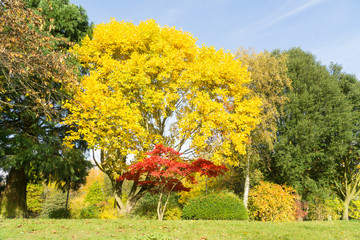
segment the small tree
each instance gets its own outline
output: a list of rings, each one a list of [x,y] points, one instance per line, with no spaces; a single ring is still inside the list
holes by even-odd
[[[224,165],[216,166],[211,162],[202,158],[200,158],[193,162],[186,162],[181,160],[180,153],[171,148],[166,148],[162,145],[156,145],[154,150],[146,154],[151,156],[130,166],[128,171],[123,174],[118,180],[122,181],[126,179],[134,181],[136,185],[145,187],[150,193],[159,194],[159,197],[157,209],[158,219],[162,221],[168,201],[172,192],[188,191],[191,190],[183,185],[182,180],[186,179],[192,182],[195,182],[194,174],[198,172],[201,175],[205,175],[209,177],[215,177],[223,173],[228,170]]]

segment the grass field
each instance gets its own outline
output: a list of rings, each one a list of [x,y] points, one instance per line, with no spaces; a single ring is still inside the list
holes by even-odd
[[[333,240],[346,239],[360,239],[360,222],[343,222],[339,221],[323,222],[305,222],[273,223],[238,221],[173,221],[139,220],[101,220],[97,219],[83,220],[73,220],[23,219],[0,219],[0,239],[110,239],[180,239],[196,239],[200,240],[225,239],[304,239],[308,240],[312,239],[316,240],[321,239]]]

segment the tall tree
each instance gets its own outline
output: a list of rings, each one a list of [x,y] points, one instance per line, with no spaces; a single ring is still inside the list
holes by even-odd
[[[346,149],[339,157],[339,161],[337,163],[338,179],[335,179],[336,185],[342,199],[344,207],[342,219],[347,220],[349,219],[348,212],[350,202],[355,199],[360,195],[360,138],[359,134],[360,130],[360,84],[355,75],[343,73],[341,65],[331,64],[329,69],[332,76],[337,80],[341,90],[352,107],[352,118],[348,119],[352,124],[352,139],[348,142],[344,142]]]
[[[68,127],[58,124],[64,113],[60,103],[71,96],[71,90],[77,83],[74,67],[70,60],[70,55],[55,49],[60,45],[68,45],[67,40],[51,36],[44,28],[45,23],[43,19],[25,6],[22,1],[2,0],[0,5],[1,9],[0,14],[0,84],[1,93],[0,100],[0,155],[1,159],[0,167],[9,172],[1,205],[1,217],[26,217],[26,187],[30,176],[37,175],[41,177],[60,176],[60,172],[67,168],[56,168],[67,165],[67,160],[63,157],[72,151],[72,156],[77,156],[78,161],[84,161],[83,155],[77,153],[77,149],[67,150],[62,147],[62,140]]]
[[[279,118],[278,135],[278,141],[276,142],[272,165],[268,172],[268,177],[279,183],[286,183],[294,187],[304,198],[309,199],[316,197],[324,198],[329,195],[332,190],[333,182],[337,175],[337,167],[341,155],[345,153],[353,136],[353,122],[352,106],[343,94],[338,82],[329,72],[327,68],[319,63],[312,54],[305,52],[297,47],[288,51],[288,75],[292,82],[293,89],[287,89],[287,97],[291,100],[284,105],[284,111]]]
[[[142,22],[138,25],[112,20],[108,23],[97,25],[94,30],[93,39],[85,38],[80,45],[74,46],[73,50],[83,65],[90,73],[83,78],[73,101],[67,105],[71,113],[65,123],[77,125],[79,132],[73,132],[68,142],[83,138],[92,148],[100,150],[100,157],[97,161],[100,168],[112,179],[115,199],[122,211],[130,211],[136,202],[144,193],[141,189],[127,199],[127,207],[122,200],[122,181],[115,182],[119,173],[123,173],[131,160],[143,159],[144,153],[152,149],[154,144],[163,144],[184,152],[183,148],[190,145],[190,153],[198,154],[207,146],[206,141],[215,135],[223,144],[213,152],[213,161],[222,161],[222,155],[230,153],[230,147],[234,146],[239,153],[244,153],[247,137],[258,121],[260,100],[255,97],[246,97],[250,90],[244,85],[250,81],[248,73],[239,60],[235,60],[233,55],[222,50],[217,51],[211,47],[197,47],[195,38],[191,34],[168,27],[161,27],[152,20]],[[231,105],[232,109],[227,108]]]
[[[249,143],[247,147],[246,155],[238,155],[239,161],[239,166],[245,166],[238,169],[244,169],[244,174],[245,180],[243,201],[246,208],[247,206],[248,198],[250,187],[250,172],[254,172],[257,162],[265,166],[269,166],[271,154],[274,148],[274,144],[276,140],[277,126],[277,120],[287,99],[285,95],[285,89],[291,89],[291,82],[287,75],[287,54],[276,51],[272,54],[266,51],[257,53],[253,50],[249,50],[239,49],[236,54],[236,57],[241,60],[251,74],[251,81],[248,85],[252,91],[249,94],[253,97],[258,97],[262,99],[262,104],[260,116],[261,121],[251,133],[249,137]]]

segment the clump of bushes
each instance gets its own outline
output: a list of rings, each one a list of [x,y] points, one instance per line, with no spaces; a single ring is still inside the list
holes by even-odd
[[[182,214],[182,219],[193,219],[216,220],[244,220],[248,219],[248,213],[240,199],[236,195],[232,193],[214,193],[212,194],[199,196],[191,200],[184,206]]]
[[[82,219],[86,219],[99,218],[100,210],[98,206],[96,205],[91,205],[86,207],[82,209],[81,208],[80,217]]]
[[[27,186],[27,205],[30,217],[37,217],[40,213],[42,211],[42,207],[44,200],[44,194],[45,188],[43,184],[39,184],[29,183]]]
[[[284,186],[268,182],[260,182],[260,184],[256,186],[250,191],[249,198],[249,202],[248,207],[251,219],[255,220],[266,221],[295,221],[297,217],[298,208],[298,204],[299,198],[295,190],[291,187]]]
[[[325,200],[320,198],[315,198],[309,205],[309,213],[307,217],[307,220],[323,221],[328,220],[340,220],[342,215],[343,209],[343,204],[341,200],[337,198],[329,199]]]
[[[66,205],[66,193],[61,192],[60,190],[52,189],[47,195],[44,202],[42,206],[42,210],[40,214],[40,218],[53,218],[57,219],[62,218],[70,218],[70,211],[65,207]]]

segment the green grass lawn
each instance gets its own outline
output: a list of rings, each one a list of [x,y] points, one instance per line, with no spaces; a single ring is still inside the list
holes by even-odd
[[[172,221],[142,220],[109,220],[89,219],[78,220],[72,219],[68,220],[30,219],[0,219],[0,239],[180,239],[178,240],[187,239],[206,239],[210,240],[215,239],[312,239],[332,239],[336,240],[343,239],[360,239],[360,222],[344,222],[340,221],[322,222],[305,222],[273,223],[238,221],[188,221],[184,220]]]

